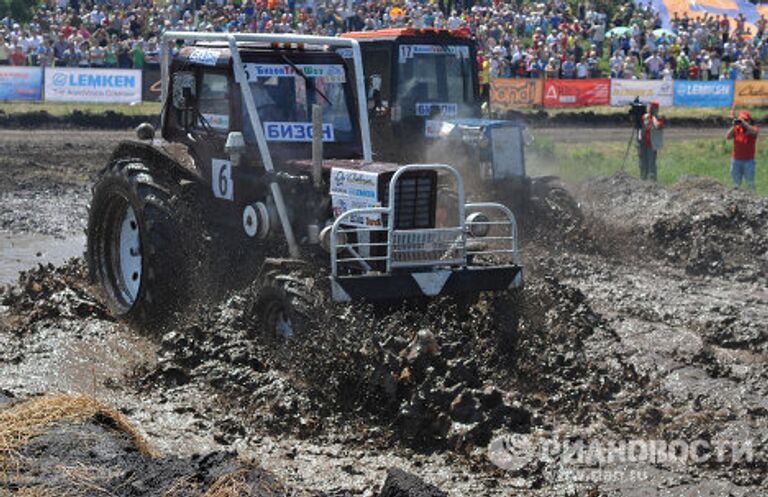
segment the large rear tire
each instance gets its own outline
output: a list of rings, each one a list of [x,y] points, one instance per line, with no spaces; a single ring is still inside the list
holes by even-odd
[[[175,206],[180,189],[178,183],[167,175],[158,174],[139,159],[118,160],[106,168],[92,190],[93,196],[89,211],[87,242],[87,260],[91,278],[102,290],[106,303],[113,315],[144,327],[152,327],[165,323],[183,299],[187,286],[187,272],[180,218],[181,214]]]

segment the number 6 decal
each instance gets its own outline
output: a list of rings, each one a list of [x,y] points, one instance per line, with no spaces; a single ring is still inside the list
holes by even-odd
[[[233,183],[231,162],[226,160],[218,159],[212,159],[212,190],[215,197],[233,201]]]

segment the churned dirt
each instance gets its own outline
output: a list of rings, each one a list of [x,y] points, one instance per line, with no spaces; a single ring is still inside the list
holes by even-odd
[[[761,496],[768,483],[768,200],[692,177],[666,189],[622,174],[564,186],[553,178],[534,181],[532,204],[520,217],[527,284],[522,296],[483,296],[468,312],[445,301],[385,312],[361,306],[329,305],[319,313],[313,338],[287,348],[260,335],[252,318],[253,292],[246,288],[207,305],[155,336],[138,333],[112,320],[88,283],[82,258],[26,270],[0,292],[0,422],[0,449],[0,484],[23,495],[364,495],[683,496]],[[0,227],[8,239],[38,236],[71,238],[84,228],[89,185],[122,132],[0,132]],[[651,442],[685,444],[688,458],[596,457],[600,449],[633,442],[647,452]],[[518,330],[510,334],[511,309],[520,309]],[[7,427],[20,426],[31,436],[7,436]],[[590,448],[589,454],[559,449],[581,443]],[[49,413],[22,424],[25,411]],[[88,397],[43,397],[50,393],[84,394]]]

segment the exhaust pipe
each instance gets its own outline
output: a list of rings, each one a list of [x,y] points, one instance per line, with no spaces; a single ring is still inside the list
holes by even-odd
[[[322,187],[322,174],[323,152],[322,107],[317,104],[313,104],[312,109],[312,174],[313,184],[316,190],[320,191]]]

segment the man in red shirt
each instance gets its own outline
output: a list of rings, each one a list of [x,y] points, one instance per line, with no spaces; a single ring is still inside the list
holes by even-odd
[[[749,188],[755,190],[754,174],[755,176],[755,157],[756,143],[758,135],[758,127],[754,124],[748,111],[741,111],[731,127],[728,131],[726,138],[733,141],[733,146],[730,170],[734,188],[740,187],[743,178]]]

